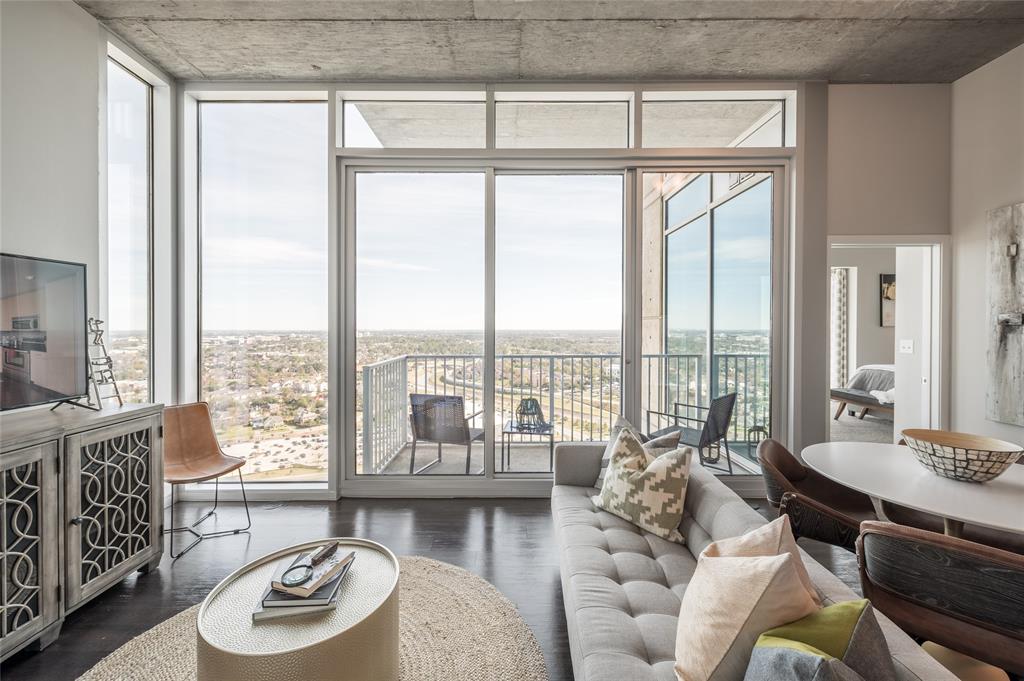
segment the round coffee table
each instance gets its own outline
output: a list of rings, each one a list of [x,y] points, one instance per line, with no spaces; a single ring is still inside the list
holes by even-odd
[[[340,589],[337,607],[334,611],[259,622],[252,622],[251,614],[262,596],[279,560],[323,544],[327,539],[299,544],[276,551],[236,570],[213,589],[201,605],[197,621],[197,680],[204,681],[231,679],[274,679],[304,681],[321,678],[344,678],[348,681],[397,681],[399,674],[399,564],[393,553],[378,543],[356,538],[336,538],[341,544],[338,551],[355,551],[356,559]]]

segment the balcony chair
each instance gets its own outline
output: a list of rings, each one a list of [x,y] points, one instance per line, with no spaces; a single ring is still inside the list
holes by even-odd
[[[419,474],[442,461],[442,444],[462,445],[466,447],[466,475],[470,472],[472,445],[474,441],[484,441],[484,430],[470,427],[472,419],[482,414],[482,410],[466,417],[463,397],[454,395],[410,394],[411,412],[412,447],[409,474]],[[437,458],[419,469],[415,469],[415,461],[417,442],[422,441],[437,443]]]
[[[954,665],[966,662],[957,653],[970,657],[965,660],[977,668],[976,660],[998,667],[1019,679],[1024,673],[1024,556],[953,537],[885,522],[866,522],[857,541],[858,562],[863,593],[875,607],[910,635],[928,641],[924,648],[963,679],[1006,677],[991,668],[972,675],[960,674]]]
[[[768,502],[782,514],[789,515],[794,535],[822,541],[854,552],[856,539],[860,531],[860,523],[866,520],[878,520],[873,505],[868,496],[839,484],[806,467],[780,443],[771,438],[758,443],[757,454],[766,486]]]
[[[164,439],[163,444],[164,480],[171,485],[171,526],[163,531],[171,536],[169,552],[173,559],[177,559],[199,544],[203,539],[247,532],[252,526],[241,469],[246,459],[224,455],[216,437],[207,402],[166,407],[163,412]],[[237,470],[247,521],[246,527],[202,533],[195,528],[216,512],[219,500],[219,477]],[[189,526],[177,527],[173,526],[175,489],[178,485],[202,482],[215,479],[215,498],[213,507]],[[174,536],[180,532],[189,532],[195,539],[178,553],[174,553]]]
[[[727,437],[737,396],[737,393],[728,393],[711,400],[710,406],[674,402],[674,414],[647,410],[647,430],[652,438],[680,430],[680,443],[697,449],[702,464],[712,466],[718,463],[724,453],[729,474],[734,473],[729,450]],[[650,433],[651,414],[666,417],[673,421],[674,425]],[[682,414],[681,410],[707,411],[706,418],[700,418]],[[700,424],[700,428],[693,428],[679,425],[679,420]],[[710,453],[714,447],[714,454]]]

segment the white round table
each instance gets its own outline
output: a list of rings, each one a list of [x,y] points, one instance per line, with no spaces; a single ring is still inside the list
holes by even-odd
[[[880,519],[885,519],[880,500],[943,517],[947,535],[960,536],[964,523],[1024,534],[1024,465],[1011,465],[1007,471],[995,479],[985,483],[962,482],[941,477],[925,469],[907,446],[873,443],[849,442],[830,442],[808,446],[801,452],[805,464],[831,480],[870,496]]]
[[[327,539],[299,544],[276,551],[238,569],[216,586],[203,602],[197,617],[197,681],[220,681],[224,679],[248,679],[252,681],[308,681],[312,679],[343,678],[347,681],[399,681],[399,564],[393,553],[383,546],[372,541],[353,538],[335,538],[341,545],[339,551],[356,553],[356,559],[340,588],[337,608],[332,611],[253,623],[251,613],[264,592],[279,561],[324,544]]]

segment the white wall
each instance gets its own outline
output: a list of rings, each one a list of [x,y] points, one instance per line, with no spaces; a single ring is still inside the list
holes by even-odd
[[[896,392],[894,420],[894,439],[898,439],[901,431],[908,428],[932,428],[930,415],[931,343],[932,272],[931,267],[932,250],[928,247],[900,247],[895,249],[897,294],[896,299],[896,323],[895,332],[897,348],[894,362],[896,367],[895,386]],[[902,343],[910,343],[909,351],[902,348]]]
[[[830,85],[828,111],[828,233],[834,235],[927,234],[949,234],[950,146],[950,85]]]
[[[895,329],[891,327],[882,327],[879,322],[880,318],[879,275],[896,273],[896,248],[862,248],[832,247],[831,252],[831,265],[835,267],[853,267],[857,269],[855,323],[853,345],[851,352],[853,363],[857,366],[868,364],[891,364],[894,360]]]
[[[951,211],[954,248],[954,272],[952,426],[955,430],[977,433],[1024,443],[1024,427],[995,423],[985,419],[986,348],[988,328],[985,282],[987,227],[986,212],[991,209],[1024,200],[1024,45],[955,82],[952,93],[952,176]]]
[[[0,2],[0,78],[3,88],[0,110],[0,146],[2,153],[0,192],[0,249],[7,252],[82,262],[87,265],[89,314],[98,313],[98,148],[99,26],[91,16],[72,2],[33,2]]]

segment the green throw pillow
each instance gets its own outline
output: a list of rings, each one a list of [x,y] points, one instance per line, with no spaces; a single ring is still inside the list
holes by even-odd
[[[683,506],[692,452],[690,448],[675,449],[655,457],[644,448],[634,430],[621,427],[610,447],[609,461],[601,491],[591,499],[597,507],[623,518],[643,529],[665,539],[680,542],[684,539],[678,530],[683,512]]]
[[[896,681],[896,674],[888,646],[868,600],[863,599],[831,605],[796,621],[764,632],[757,640],[743,681]]]

